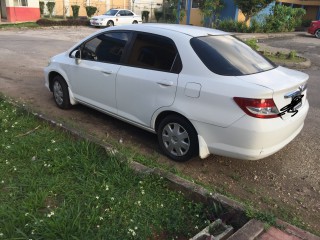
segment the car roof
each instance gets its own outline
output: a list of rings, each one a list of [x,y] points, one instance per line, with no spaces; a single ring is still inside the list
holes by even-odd
[[[171,24],[146,23],[142,24],[136,24],[128,25],[117,27],[111,27],[115,29],[123,29],[140,31],[157,30],[157,29],[177,32],[188,35],[194,37],[206,36],[211,35],[215,36],[220,35],[230,35],[230,33],[224,32],[219,30],[208,28],[189,25]]]

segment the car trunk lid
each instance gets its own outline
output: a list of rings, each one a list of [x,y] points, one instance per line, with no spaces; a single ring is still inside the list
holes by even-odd
[[[299,108],[303,106],[306,100],[306,95],[307,81],[309,76],[305,73],[289,69],[280,66],[274,69],[256,74],[241,76],[237,77],[242,80],[248,82],[271,89],[273,92],[273,99],[277,107],[281,114],[281,117],[286,120],[298,113]]]

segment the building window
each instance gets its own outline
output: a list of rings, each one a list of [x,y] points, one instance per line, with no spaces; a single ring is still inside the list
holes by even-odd
[[[202,0],[192,0],[192,8],[199,8],[201,1]]]
[[[28,0],[14,0],[14,6],[28,6]]]

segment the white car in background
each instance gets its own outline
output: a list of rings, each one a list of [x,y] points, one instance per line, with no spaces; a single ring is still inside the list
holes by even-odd
[[[109,26],[107,27],[114,26],[124,25],[131,24],[141,24],[142,22],[141,16],[136,14],[129,10],[125,9],[110,9],[110,10],[105,13],[105,14],[98,16],[92,17],[90,21],[90,25],[99,27],[104,26]]]
[[[157,134],[160,147],[167,156],[176,161],[185,161],[197,155],[203,158],[213,154],[242,159],[254,160],[266,157],[278,151],[295,138],[303,128],[309,107],[307,96],[307,74],[276,65],[230,34],[213,29],[182,25],[158,24],[146,24],[142,25],[129,25],[104,29],[84,39],[65,52],[53,57],[45,69],[45,85],[52,93],[58,108],[67,109],[78,102]]]

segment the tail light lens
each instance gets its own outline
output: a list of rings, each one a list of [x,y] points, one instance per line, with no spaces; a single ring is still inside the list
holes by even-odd
[[[250,116],[257,118],[275,118],[279,117],[279,112],[273,100],[274,99],[256,99],[246,98],[234,97],[234,100],[237,104],[244,112]]]

